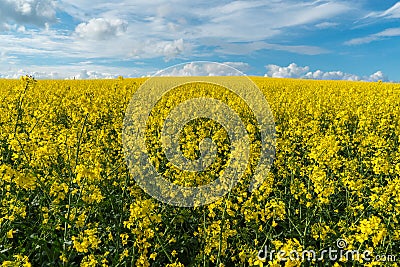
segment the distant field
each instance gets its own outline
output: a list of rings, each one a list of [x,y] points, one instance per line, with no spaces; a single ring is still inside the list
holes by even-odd
[[[275,119],[277,144],[275,159],[271,170],[261,186],[251,194],[247,188],[257,156],[257,125],[246,128],[252,142],[252,156],[243,178],[231,192],[215,203],[193,208],[173,207],[157,201],[143,191],[128,172],[122,147],[122,128],[125,112],[132,95],[147,79],[40,81],[25,77],[20,80],[0,80],[0,262],[6,266],[120,266],[303,266],[308,260],[289,256],[289,251],[297,251],[300,255],[306,250],[320,252],[329,248],[338,249],[338,240],[345,242],[341,249],[360,251],[360,257],[355,256],[346,263],[337,259],[314,260],[311,266],[366,266],[380,265],[397,266],[394,261],[400,259],[400,84],[356,82],[278,79],[251,77],[265,95]],[[171,109],[190,96],[190,88],[178,88],[159,104],[152,116],[153,124],[149,124],[146,144],[156,169],[175,183],[188,186],[207,183],[218,178],[230,156],[228,138],[215,122],[199,120],[189,125],[181,136],[181,147],[185,156],[193,159],[199,156],[198,143],[208,134],[218,145],[217,158],[209,170],[200,174],[175,171],[166,161],[162,148],[158,147],[159,130],[166,115],[163,107]],[[229,93],[217,87],[194,91],[192,95],[220,98],[236,111],[246,124],[254,122],[253,115]],[[266,245],[269,251],[286,251],[287,261],[279,261],[277,252],[265,255],[266,261],[257,257]],[[371,251],[370,260],[361,258],[361,253]]]

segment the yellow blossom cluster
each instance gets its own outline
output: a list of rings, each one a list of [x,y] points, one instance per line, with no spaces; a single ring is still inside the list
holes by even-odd
[[[127,166],[122,142],[124,117],[131,97],[147,79],[129,79],[78,81],[37,81],[31,77],[23,77],[19,80],[0,80],[0,266],[250,266],[350,266],[397,266],[392,257],[387,257],[385,262],[376,260],[378,255],[395,255],[400,258],[400,84],[388,83],[295,80],[252,77],[269,104],[275,120],[276,152],[270,171],[254,192],[248,191],[252,176],[261,154],[260,130],[250,104],[231,91],[213,84],[186,84],[169,91],[156,103],[147,121],[145,139],[146,151],[153,166],[165,179],[181,186],[201,186],[209,183],[221,176],[232,159],[231,140],[222,124],[211,119],[201,118],[189,121],[179,133],[179,146],[185,159],[196,160],[201,156],[201,147],[203,139],[211,139],[216,148],[215,158],[203,172],[183,171],[168,160],[161,139],[161,130],[169,114],[184,101],[192,98],[209,97],[223,102],[239,116],[249,137],[249,161],[240,180],[225,196],[208,205],[188,208],[170,206],[154,199],[141,188]],[[351,263],[347,260],[312,262],[302,259],[282,261],[276,254],[270,259],[259,259],[256,254],[265,247],[278,250],[303,252],[313,250],[318,252],[336,246],[339,239],[345,241],[347,250],[370,251],[375,259],[369,262],[356,256]],[[159,194],[175,194],[162,188],[157,188]],[[223,77],[234,86],[236,77]]]

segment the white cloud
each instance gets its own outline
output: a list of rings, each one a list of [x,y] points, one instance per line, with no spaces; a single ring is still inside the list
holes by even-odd
[[[368,80],[371,81],[380,81],[378,80],[384,81],[388,81],[388,77],[381,71],[378,71],[374,73],[375,74],[370,75]]]
[[[292,63],[286,67],[282,67],[277,65],[273,65],[271,64],[266,66],[267,70],[266,77],[287,78],[301,78],[305,79],[328,80],[339,80],[362,81],[377,81],[381,80],[384,81],[388,81],[388,76],[384,75],[382,71],[378,71],[368,76],[360,76],[353,74],[346,73],[341,71],[330,71],[326,72],[319,70],[314,71],[310,71],[310,67],[308,66],[301,67],[294,63]]]
[[[100,79],[117,78],[118,76],[129,77],[139,77],[156,71],[145,66],[141,67],[134,66],[130,67],[111,67],[92,64],[91,62],[82,62],[82,63],[59,66],[39,66],[37,65],[28,67],[19,65],[4,67],[0,67],[0,78],[17,79],[21,77],[21,76],[30,75],[38,79]]]
[[[222,63],[200,62],[194,62],[192,63],[182,64],[168,68],[169,69],[159,71],[156,75],[163,76],[239,76],[243,75],[243,71],[249,68],[249,64],[242,62],[226,62]]]
[[[319,23],[315,25],[316,28],[321,29],[325,29],[337,27],[340,24],[333,22],[321,22],[323,23]]]
[[[361,80],[359,76],[352,74],[345,73],[341,71],[332,71],[324,72],[320,70],[318,70],[314,72],[309,72],[305,74],[302,78],[306,78],[320,80],[342,80],[357,81]]]
[[[111,67],[96,65],[91,62],[82,62],[77,64],[72,64],[64,66],[40,66],[22,67],[17,65],[0,68],[0,78],[4,78],[17,79],[22,76],[27,75],[31,75],[38,79],[102,79],[117,78],[118,76],[131,77],[140,77],[151,76],[156,73],[156,69],[143,66],[121,67]],[[342,80],[365,81],[388,81],[388,77],[381,71],[378,71],[368,76],[360,76],[339,71],[333,71],[325,72],[320,70],[310,71],[310,67],[306,66],[300,66],[293,63],[286,67],[282,67],[275,65],[267,65],[267,74],[264,76],[280,78],[296,78],[326,80]],[[162,73],[163,76],[231,76],[240,75],[250,68],[249,64],[242,62],[225,62],[218,64],[212,64],[208,62],[194,62],[175,66]],[[2,57],[7,55],[1,52]]]
[[[316,55],[328,53],[329,51],[320,47],[303,45],[289,45],[273,44],[265,42],[261,42],[243,43],[240,44],[234,43],[229,44],[223,43],[222,44],[217,42],[215,43],[210,42],[209,44],[214,45],[220,47],[215,51],[220,53],[232,55],[238,55],[249,54],[255,51],[261,50],[266,49],[264,50],[269,50],[284,51],[298,54],[309,55]]]
[[[356,38],[350,40],[345,42],[346,45],[357,45],[370,43],[376,41],[382,40],[389,37],[396,37],[400,36],[400,28],[390,28],[388,29],[387,29],[378,33],[372,34],[364,37]]]
[[[0,72],[0,78],[11,79],[19,79],[21,76],[30,75],[38,79],[59,79],[63,78],[58,73],[54,72],[51,71],[47,72],[34,71],[30,72],[23,69],[18,69],[16,70],[10,70],[2,72]]]
[[[116,60],[162,58],[167,61],[178,58],[187,60],[198,57],[221,55],[245,55],[258,50],[275,50],[308,55],[316,55],[329,52],[325,49],[313,46],[290,44],[274,44],[268,40],[288,32],[293,27],[330,20],[351,10],[351,4],[334,0],[318,1],[307,0],[299,2],[294,0],[284,1],[263,1],[259,0],[219,2],[209,0],[193,3],[182,0],[175,0],[171,2],[160,0],[151,1],[143,0],[133,1],[128,0],[114,1],[96,0],[90,1],[74,0],[0,0],[0,29],[8,32],[0,36],[0,46],[5,52],[17,57],[20,62],[24,61],[24,57],[38,57],[56,60],[67,60],[72,61],[77,58],[94,61],[109,58]],[[73,16],[75,23],[60,21],[68,24],[66,29],[50,28],[49,23],[57,21],[56,11]],[[45,27],[42,29],[24,28],[24,23],[31,23]]]
[[[44,26],[48,22],[56,22],[56,2],[51,0],[0,0],[0,23],[34,24],[32,25]]]
[[[261,0],[217,1],[208,0],[191,2],[183,0],[166,1],[162,0],[139,0],[135,1],[127,0],[116,1],[94,0],[0,0],[0,28],[9,29],[10,33],[0,35],[0,46],[8,55],[17,57],[14,61],[22,67],[25,58],[31,59],[35,57],[48,60],[74,62],[78,59],[94,61],[111,59],[115,62],[136,59],[156,59],[163,58],[167,61],[178,58],[187,60],[207,55],[207,57],[230,55],[242,55],[247,56],[252,52],[262,50],[275,50],[307,55],[317,55],[330,52],[323,48],[306,44],[300,45],[293,41],[300,30],[306,29],[305,25],[320,27],[334,27],[335,22],[349,12],[356,12],[356,7],[354,3],[336,0],[309,0],[299,1],[291,0],[285,1],[281,0],[265,1]],[[67,12],[60,19],[71,16],[74,20],[63,21],[62,29],[49,28],[48,24],[57,20],[56,11],[60,14]],[[21,28],[26,22],[42,26],[48,25],[46,29]],[[87,72],[94,71],[107,74],[114,72],[83,67]],[[65,66],[67,74],[86,76],[85,73],[73,72]],[[285,43],[277,41],[284,35]],[[43,73],[51,73],[47,69]],[[8,63],[1,63],[6,67]],[[230,56],[226,60],[232,60]],[[60,73],[63,73],[60,65]]]
[[[250,69],[250,65],[248,63],[242,62],[225,62],[221,63],[224,64],[234,68],[238,70],[239,71],[244,73]]]
[[[161,48],[160,52],[163,54],[166,60],[170,60],[177,57],[178,56],[183,53],[184,49],[184,43],[183,39],[178,39],[180,40],[175,40],[171,42],[166,42],[159,45],[161,45],[160,49]]]
[[[120,19],[115,19],[95,18],[86,23],[81,23],[76,27],[75,32],[82,38],[87,38],[95,40],[104,40],[112,38],[122,34],[127,30],[128,23]]]
[[[276,65],[271,64],[266,66],[267,70],[266,76],[270,77],[283,78],[297,78],[304,77],[305,74],[309,71],[309,67],[308,66],[302,67],[297,66],[297,64],[293,63],[292,63],[286,67],[283,67]]]
[[[84,50],[91,50],[93,56],[104,57],[100,44],[89,40],[108,40],[113,31],[113,24],[93,18],[118,18],[130,25],[127,29],[120,32],[117,44],[119,49],[109,49],[116,56],[123,54],[139,58],[154,58],[162,56],[167,60],[177,57],[185,57],[190,51],[195,56],[201,54],[196,48],[205,46],[210,48],[214,42],[214,51],[209,51],[214,55],[218,53],[248,55],[248,50],[255,51],[262,49],[277,50],[309,55],[315,55],[328,52],[325,49],[308,45],[272,44],[265,40],[288,32],[289,28],[329,20],[341,15],[351,10],[351,5],[345,2],[338,2],[333,0],[323,1],[262,1],[258,0],[248,1],[218,2],[208,0],[194,3],[181,0],[176,0],[172,3],[160,0],[152,1],[139,0],[134,2],[126,0],[116,2],[101,0],[88,1],[78,0],[60,1],[59,7],[77,19],[85,21],[76,28],[76,36],[82,36],[81,40],[75,42]],[[258,43],[262,43],[261,47],[257,49]]]
[[[77,80],[86,79],[109,79],[116,78],[116,75],[115,75],[108,73],[104,73],[93,71],[88,71],[84,69],[85,70],[81,70],[81,72],[76,75],[68,77],[66,78],[69,79],[79,79]]]
[[[141,59],[146,58],[163,57],[167,61],[171,60],[178,57],[182,56],[189,51],[191,48],[190,44],[186,43],[183,39],[177,39],[179,40],[165,41],[153,40],[149,40],[143,43],[132,43],[134,48],[126,54],[128,57],[139,58]]]
[[[66,3],[66,10],[73,14],[79,19],[87,13],[97,17],[118,17],[129,23],[129,28],[119,38],[119,49],[111,51],[140,59],[162,57],[167,61],[179,57],[187,58],[189,53],[193,56],[200,56],[204,55],[196,48],[208,46],[210,55],[220,54],[231,55],[247,55],[252,52],[260,50],[275,50],[308,55],[317,55],[329,52],[328,50],[315,46],[287,44],[273,44],[264,40],[283,34],[293,27],[326,20],[343,14],[351,10],[350,5],[344,2],[328,1],[308,1],[300,3],[296,1],[236,1],[224,3],[212,1],[205,1],[201,3],[191,3],[181,0],[176,0],[173,4],[163,1],[135,1],[134,5],[131,1],[109,2],[97,0],[92,3],[79,0],[73,0]],[[86,38],[79,41],[81,47],[104,53],[103,49],[99,49],[99,43],[90,42],[88,39],[108,39],[107,34],[97,34],[97,30],[89,29],[80,34]],[[78,27],[76,32],[81,32],[80,27],[89,28],[87,22]],[[108,29],[100,32],[109,33]]]
[[[304,2],[294,1],[236,1],[230,3],[219,5],[207,10],[207,15],[210,19],[199,27],[200,34],[204,37],[213,38],[223,38],[231,42],[251,42],[260,41],[287,32],[289,27],[294,27],[322,21],[345,13],[351,10],[350,5],[343,2],[329,1],[308,1]],[[201,10],[199,14],[203,14]]]
[[[181,39],[166,41],[155,39],[144,41],[138,39],[133,35],[129,35],[115,36],[106,40],[100,40],[87,38],[83,38],[76,36],[60,35],[55,30],[41,31],[27,30],[22,36],[15,36],[11,34],[0,34],[0,46],[4,52],[16,56],[23,62],[23,57],[35,55],[36,57],[47,58],[51,60],[59,61],[60,59],[72,61],[79,59],[83,61],[88,60],[95,61],[99,59],[110,59],[114,61],[121,61],[136,59],[163,58],[167,61],[172,59],[185,57],[192,49],[191,44]],[[97,34],[92,38],[100,38]]]
[[[395,19],[400,18],[400,2],[395,3],[393,6],[386,10],[381,12],[373,12],[367,15],[366,17],[383,18],[381,17],[387,18],[391,18]]]
[[[292,25],[300,25],[314,22],[337,16],[337,15],[345,13],[352,9],[350,5],[343,2],[335,1],[316,1],[312,3],[308,3],[304,4],[307,8],[302,8],[301,4],[298,6],[294,5],[294,9],[292,10],[293,14],[287,14],[292,16]],[[297,7],[300,10],[296,10]]]

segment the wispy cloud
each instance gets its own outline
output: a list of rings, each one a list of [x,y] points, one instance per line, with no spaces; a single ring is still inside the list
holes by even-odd
[[[215,52],[210,48],[210,53],[217,54],[221,53],[246,55],[249,51],[256,51],[260,49],[276,50],[309,55],[317,55],[328,51],[325,49],[304,44],[275,44],[266,40],[285,34],[290,28],[311,23],[321,22],[352,10],[349,3],[334,1],[308,1],[304,2],[292,1],[237,1],[225,3],[221,3],[209,0],[198,3],[191,3],[182,0],[178,0],[172,3],[159,0],[150,2],[143,0],[133,2],[126,0],[116,2],[101,0],[88,1],[78,0],[61,1],[57,3],[50,0],[29,0],[14,1],[2,0],[0,3],[7,3],[7,7],[18,11],[18,5],[9,3],[23,3],[30,6],[31,14],[24,10],[31,21],[42,22],[54,22],[56,9],[74,17],[77,23],[72,31],[58,30],[55,24],[51,33],[39,29],[29,36],[29,50],[27,46],[27,36],[16,35],[14,30],[7,34],[12,38],[13,46],[8,48],[17,50],[20,56],[34,52],[40,54],[59,51],[60,57],[70,57],[75,58],[78,54],[84,58],[124,57],[141,58],[155,58],[162,57],[167,60],[181,57],[185,58],[190,53],[195,56],[197,52],[196,47],[209,46],[209,39],[216,40]],[[32,10],[38,10],[38,5],[47,5],[47,11],[40,16]],[[22,19],[15,17],[11,21],[23,23]],[[242,49],[236,49],[238,43],[242,43]]]
[[[370,43],[372,42],[381,40],[392,37],[396,37],[400,36],[400,28],[390,28],[388,29],[387,29],[378,33],[372,34],[364,37],[356,38],[350,40],[345,42],[345,45],[358,45]]]
[[[360,1],[356,3],[340,0],[321,0],[285,1],[281,0],[265,1],[259,0],[215,1],[209,0],[193,2],[182,0],[167,1],[163,0],[123,0],[119,1],[93,0],[0,0],[0,46],[4,55],[0,61],[0,70],[8,75],[22,70],[31,72],[32,67],[45,67],[38,75],[46,76],[54,68],[58,74],[64,68],[66,73],[77,76],[87,77],[105,77],[120,73],[114,69],[110,71],[103,67],[103,61],[114,62],[114,67],[127,65],[116,62],[139,61],[151,62],[155,69],[169,61],[187,61],[207,59],[214,59],[218,61],[233,61],[264,54],[281,55],[286,58],[311,57],[315,60],[321,55],[325,58],[333,57],[336,48],[328,40],[320,41],[316,35],[321,32],[326,36],[330,31],[343,32],[350,26],[345,22],[354,21],[367,14]],[[352,50],[351,45],[367,43],[399,35],[398,28],[391,28],[373,35],[348,40],[342,49]],[[398,18],[400,2],[386,10],[369,14],[370,17]],[[87,66],[70,66],[71,63],[91,61]],[[336,42],[345,42],[342,38]],[[122,74],[128,73],[123,69]]]
[[[369,17],[376,18],[387,18],[396,19],[400,18],[400,2],[395,3],[393,6],[386,10],[382,11],[369,13],[366,17],[367,18],[371,18]]]
[[[273,44],[265,42],[254,42],[250,43],[230,43],[214,44],[219,47],[216,51],[224,54],[233,55],[238,55],[249,54],[256,51],[263,50],[270,50],[291,52],[291,53],[307,55],[317,55],[322,54],[329,53],[329,50],[315,46],[299,45],[289,45]]]
[[[315,25],[316,28],[321,29],[325,29],[337,27],[339,24],[340,23],[332,22],[321,22],[323,23],[319,23]]]

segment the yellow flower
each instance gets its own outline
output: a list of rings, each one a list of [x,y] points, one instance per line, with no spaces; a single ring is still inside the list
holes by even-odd
[[[67,263],[68,261],[68,259],[66,257],[64,253],[62,253],[59,257],[59,258],[63,263]]]
[[[124,249],[122,254],[120,255],[120,259],[121,261],[125,258],[129,256],[129,254],[128,249]]]
[[[154,252],[150,255],[150,259],[155,260],[156,256],[157,258],[157,254],[158,253]]]
[[[123,246],[126,245],[127,245],[127,243],[129,236],[127,233],[122,233],[124,234],[120,234],[121,240]]]
[[[7,238],[12,239],[13,237],[13,233],[15,233],[15,231],[13,231],[12,229],[8,231],[7,234]]]

